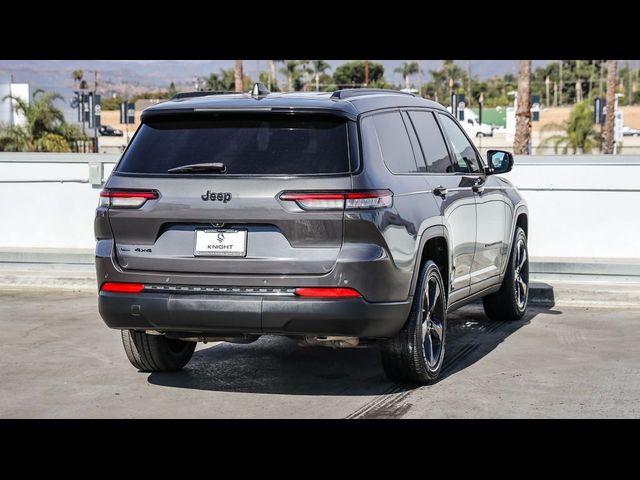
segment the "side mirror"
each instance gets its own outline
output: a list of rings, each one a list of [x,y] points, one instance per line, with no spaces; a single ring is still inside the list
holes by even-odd
[[[490,173],[495,174],[500,174],[510,172],[513,166],[514,162],[512,153],[506,151],[498,150],[489,150],[487,153],[487,162],[489,166]]]

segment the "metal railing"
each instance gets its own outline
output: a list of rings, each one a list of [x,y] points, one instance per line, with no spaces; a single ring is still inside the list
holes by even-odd
[[[90,184],[96,188],[102,187],[104,179],[104,165],[117,163],[121,154],[70,153],[46,153],[0,152],[0,165],[5,164],[82,164],[88,165],[88,174],[87,178],[43,179],[6,179],[0,178],[0,183],[83,183]]]

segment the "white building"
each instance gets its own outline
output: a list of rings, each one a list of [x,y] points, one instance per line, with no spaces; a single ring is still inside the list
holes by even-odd
[[[10,99],[5,99],[5,97],[9,95],[20,98],[28,103],[29,101],[29,84],[23,83],[14,83],[9,79],[6,80],[0,77],[0,124],[15,126],[22,126],[25,124],[26,120],[23,115],[17,112],[16,109],[15,101]]]

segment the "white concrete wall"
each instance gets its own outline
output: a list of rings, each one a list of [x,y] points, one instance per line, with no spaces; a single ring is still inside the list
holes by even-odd
[[[571,257],[640,258],[640,156],[594,156],[550,156],[518,157],[513,171],[504,176],[519,188],[528,202],[530,214],[529,227],[529,248],[532,257]]]
[[[638,258],[640,241],[640,156],[601,157],[597,156],[572,157],[554,156],[516,157],[516,167],[506,177],[519,187],[529,204],[530,214],[529,238],[531,257],[573,257]],[[5,163],[9,159],[23,158],[24,154],[0,153],[0,247],[25,248],[94,248],[93,219],[99,191],[88,183],[88,167],[87,163],[70,164],[60,163]],[[108,158],[112,163],[118,156],[100,155],[82,157],[93,160]],[[106,164],[105,178],[110,172],[114,164]],[[33,179],[36,183],[12,183]],[[81,159],[78,155],[66,155],[72,159]],[[67,182],[63,180],[83,181],[87,183]]]

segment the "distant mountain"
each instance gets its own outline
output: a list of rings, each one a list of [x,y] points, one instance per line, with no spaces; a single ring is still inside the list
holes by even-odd
[[[166,88],[172,81],[179,85],[193,85],[196,77],[204,76],[223,68],[233,67],[233,60],[34,60],[0,60],[0,78],[5,79],[13,78],[15,82],[31,84],[32,89],[39,88],[60,93],[65,97],[65,113],[69,119],[73,119],[73,111],[68,107],[74,85],[71,75],[72,70],[79,69],[85,70],[85,77],[91,84],[94,78],[93,71],[99,72],[98,81],[103,85],[109,84],[114,85],[125,84],[140,88]],[[469,64],[472,75],[485,79],[495,75],[501,76],[507,73],[517,74],[518,60],[471,60]],[[394,69],[402,64],[402,60],[376,60],[385,66],[385,78],[391,83],[402,83],[401,75],[394,73]],[[244,64],[245,74],[255,79],[259,64],[261,72],[267,69],[267,61],[245,60]],[[430,79],[429,71],[441,68],[442,60],[417,60],[425,71],[424,82]],[[326,60],[331,66],[330,73],[347,60]],[[534,68],[548,64],[551,60],[537,60],[533,62]],[[462,68],[467,69],[467,60],[456,60]],[[637,67],[638,61],[631,61]]]
[[[153,87],[166,87],[172,81],[179,83],[192,83],[196,76],[204,76],[223,68],[233,67],[233,60],[190,60],[186,61],[170,60],[0,60],[0,75],[13,75],[14,81],[40,85],[60,89],[73,87],[71,72],[76,69],[84,69],[87,80],[92,81],[94,70],[99,72],[98,82],[116,83],[128,83],[135,85]],[[517,61],[501,60],[496,61],[472,60],[470,64],[472,74],[484,78],[507,73],[517,73]],[[392,82],[399,82],[403,79],[392,71],[401,64],[401,60],[382,60],[381,62],[385,67],[385,77]],[[258,61],[254,60],[245,60],[245,73],[255,79]],[[440,68],[441,60],[419,60],[425,71]],[[346,60],[327,60],[333,70]],[[267,68],[267,61],[259,61],[261,71]],[[533,66],[544,65],[549,61],[535,61]],[[458,61],[464,69],[467,65],[466,61]],[[427,73],[425,80],[429,77]]]

